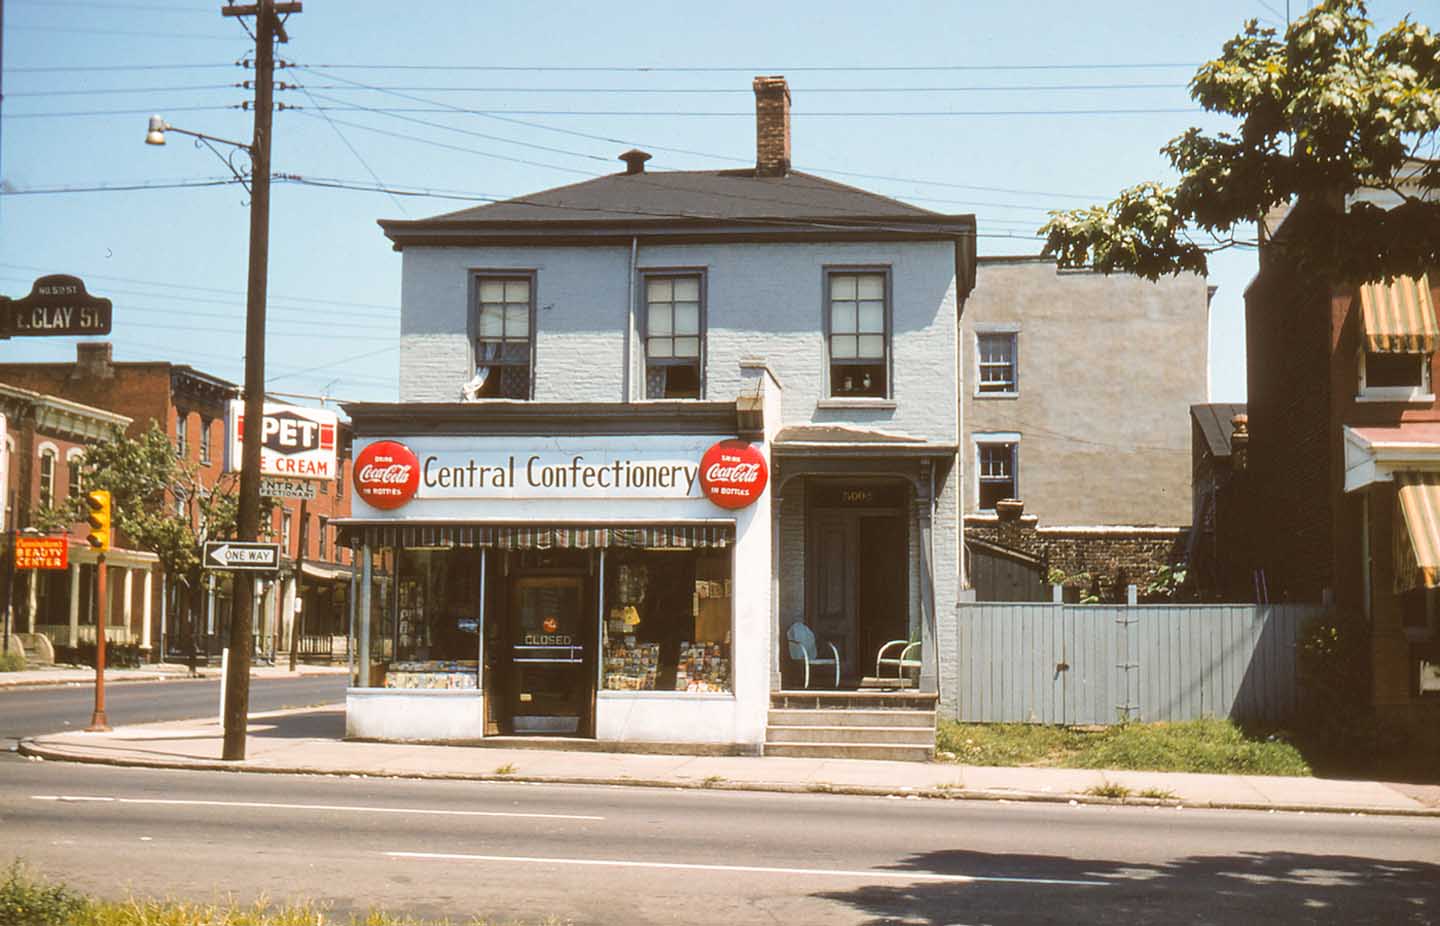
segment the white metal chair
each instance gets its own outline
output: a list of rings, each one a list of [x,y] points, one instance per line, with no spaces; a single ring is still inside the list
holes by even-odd
[[[893,640],[884,644],[877,655],[876,666],[876,678],[884,678],[884,667],[893,667],[898,688],[908,682],[907,673],[911,670],[919,671],[922,667],[921,652],[921,643],[904,640]]]
[[[831,658],[820,658],[815,636],[812,630],[801,621],[796,621],[787,629],[788,653],[791,660],[804,663],[804,688],[810,688],[811,666],[834,666],[834,686],[838,689],[840,677],[840,663],[838,650],[833,642],[827,644],[831,652]]]

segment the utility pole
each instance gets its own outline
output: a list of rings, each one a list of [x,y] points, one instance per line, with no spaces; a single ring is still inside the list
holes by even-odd
[[[254,125],[252,156],[249,255],[245,360],[245,422],[249,431],[242,444],[242,463],[237,521],[240,541],[258,541],[261,431],[263,426],[265,382],[264,365],[267,283],[275,41],[289,41],[280,16],[302,12],[302,3],[260,0],[253,4],[224,6],[223,17],[254,17],[256,47]],[[230,631],[231,656],[227,674],[222,758],[229,761],[245,759],[252,638],[253,582],[239,580]]]
[[[289,664],[289,670],[293,673],[296,669],[299,643],[302,638],[303,604],[303,571],[308,545],[308,499],[302,498],[299,511],[300,523],[298,541],[298,551],[296,559],[296,587],[295,608],[292,612]]]

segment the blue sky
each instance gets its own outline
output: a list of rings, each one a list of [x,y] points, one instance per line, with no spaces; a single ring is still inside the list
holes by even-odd
[[[1170,176],[1159,147],[1189,126],[1223,127],[1188,100],[1186,81],[1250,17],[1282,25],[1285,0],[1212,0],[1206,3],[1102,2],[830,2],[624,3],[307,0],[280,49],[283,110],[275,120],[274,170],[309,182],[278,182],[273,189],[267,385],[274,391],[368,400],[395,399],[401,261],[375,224],[377,218],[419,218],[621,170],[616,154],[635,145],[655,154],[648,169],[716,169],[754,163],[752,76],[785,73],[794,98],[793,155],[795,166],[940,211],[977,214],[981,254],[1036,254],[1046,210],[1101,202],[1125,185]],[[246,193],[237,185],[191,186],[230,177],[221,159],[177,135],[163,149],[143,145],[147,114],[158,113],[177,126],[241,141],[251,138],[243,62],[254,48],[235,20],[220,17],[219,4],[172,0],[10,0],[5,5],[3,99],[0,130],[0,293],[20,297],[41,273],[71,272],[114,301],[117,360],[173,360],[241,381],[248,222]],[[1231,252],[1212,262],[1211,399],[1244,399],[1242,292],[1255,267],[1254,252]],[[73,338],[0,342],[0,356],[22,360],[71,359]],[[1436,26],[1437,4],[1373,2],[1370,13],[1383,30],[1407,13]]]

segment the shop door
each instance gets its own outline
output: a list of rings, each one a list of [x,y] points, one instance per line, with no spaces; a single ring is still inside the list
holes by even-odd
[[[520,577],[514,582],[510,606],[511,674],[509,689],[510,732],[519,735],[590,735],[594,680],[589,655],[589,638],[583,579],[574,576]]]
[[[885,641],[908,638],[906,571],[908,552],[904,519],[894,514],[816,509],[811,512],[810,544],[806,555],[810,562],[809,623],[824,651],[828,653],[827,643],[834,643],[839,651],[842,677],[852,683],[874,671],[875,658]]]

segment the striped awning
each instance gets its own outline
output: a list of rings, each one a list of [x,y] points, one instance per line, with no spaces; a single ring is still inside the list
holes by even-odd
[[[478,547],[514,550],[537,549],[596,549],[605,547],[690,549],[695,548],[726,548],[734,542],[734,527],[726,524],[667,524],[624,526],[599,525],[538,525],[526,524],[504,525],[410,523],[345,525],[340,527],[340,543],[353,546],[367,544],[373,548]]]
[[[1440,346],[1440,326],[1437,321],[1427,274],[1418,278],[1400,277],[1389,283],[1380,282],[1363,285],[1359,292],[1365,336],[1365,347],[1370,352],[1393,353],[1434,353]]]
[[[1395,590],[1400,593],[1419,587],[1440,587],[1440,472],[1402,472],[1395,475],[1399,514],[1394,520]]]

